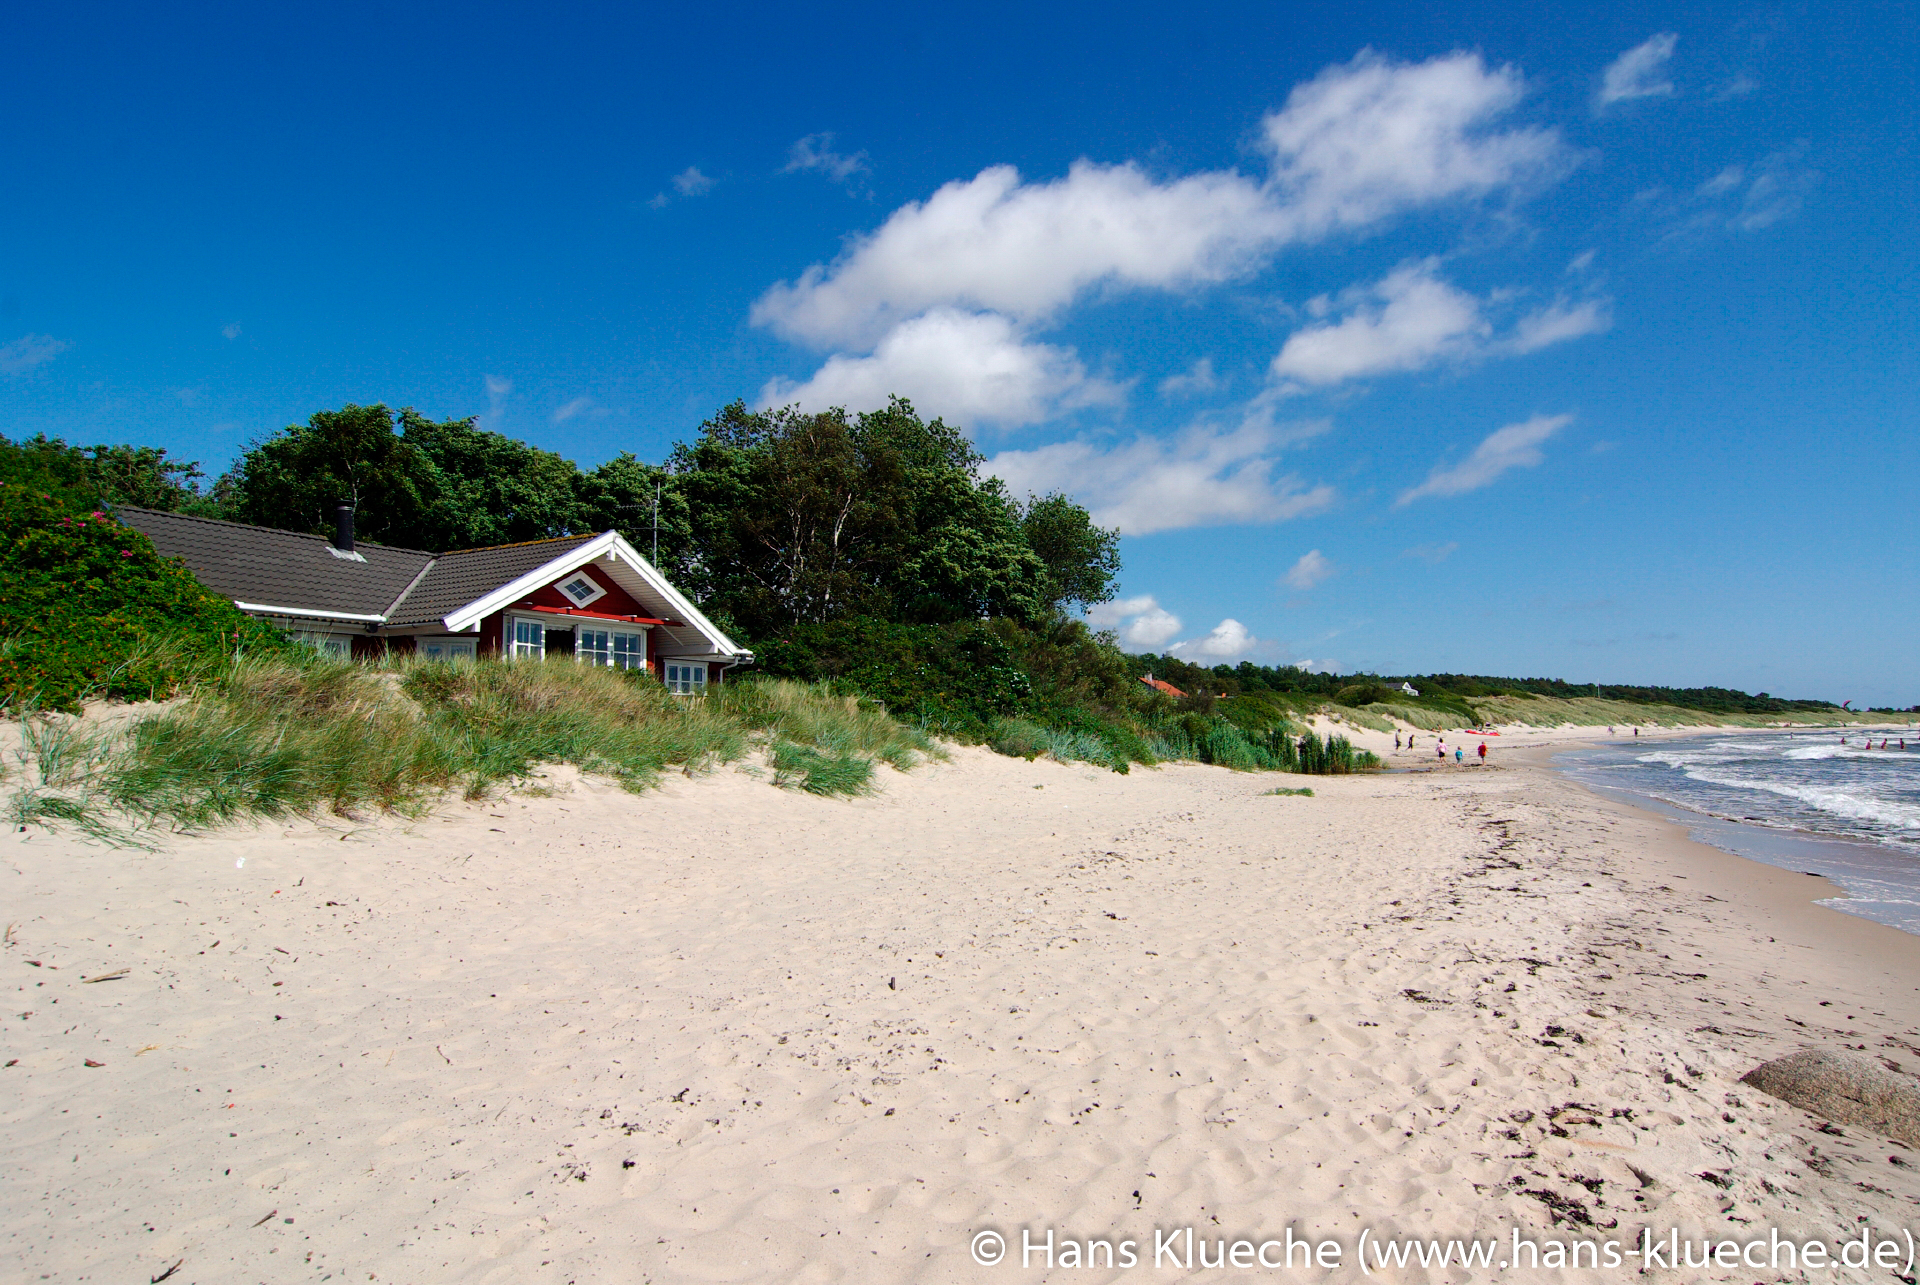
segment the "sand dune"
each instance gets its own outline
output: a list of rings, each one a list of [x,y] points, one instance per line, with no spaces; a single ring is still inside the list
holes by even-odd
[[[1607,804],[1533,767],[1310,781],[1315,798],[1262,796],[1277,778],[1180,765],[1126,776],[963,749],[852,804],[785,792],[734,769],[634,797],[563,772],[527,793],[409,823],[337,821],[168,840],[159,853],[116,851],[34,831],[6,836],[5,1053],[0,1280],[169,1280],[591,1282],[1183,1278],[1150,1262],[1155,1231],[1192,1227],[1198,1239],[1337,1238],[1342,1265],[1285,1275],[1354,1280],[1353,1242],[1370,1235],[1637,1238],[1639,1228],[1808,1236],[1907,1226],[1920,1186],[1899,1145],[1819,1122],[1736,1083],[1757,1062],[1804,1044],[1845,1045],[1920,1065],[1919,940],[1807,904],[1831,887],[1684,843],[1665,823]],[[1134,1270],[1019,1267],[1020,1229],[1140,1245]],[[968,1246],[986,1228],[1013,1241],[1010,1260],[982,1268]],[[1375,1272],[1388,1281],[1483,1279],[1457,1268]],[[1751,1267],[1683,1275],[1750,1282]]]

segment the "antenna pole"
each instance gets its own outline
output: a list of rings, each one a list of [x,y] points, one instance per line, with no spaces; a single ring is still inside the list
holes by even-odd
[[[661,487],[661,482],[656,478],[655,494],[653,509],[652,561],[657,568],[658,565],[659,506]]]

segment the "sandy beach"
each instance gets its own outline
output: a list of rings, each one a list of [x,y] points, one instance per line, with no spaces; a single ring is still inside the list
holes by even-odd
[[[1156,1235],[1191,1227],[1201,1258],[1290,1236],[1341,1246],[1339,1264],[1238,1274],[1355,1280],[1357,1238],[1617,1239],[1657,1236],[1899,1236],[1920,1203],[1920,1156],[1856,1128],[1836,1129],[1736,1082],[1758,1062],[1807,1046],[1854,1048],[1920,1068],[1920,939],[1811,904],[1835,887],[1690,843],[1675,825],[1591,795],[1541,765],[1539,747],[1594,735],[1502,737],[1489,767],[1314,779],[1175,765],[1125,775],[962,748],[851,803],[779,790],[741,769],[678,778],[642,797],[556,770],[531,790],[410,820],[331,818],[165,840],[145,853],[30,830],[5,835],[5,917],[0,1281],[233,1282],[939,1281],[1182,1278],[1215,1270],[1153,1257]],[[1021,1264],[1022,1230],[1033,1240],[1136,1242],[1137,1267]],[[1386,1281],[1489,1279],[1513,1273],[1458,1267],[1372,1269]],[[1737,1266],[1671,1272],[1673,1280],[1798,1279]],[[1631,1261],[1554,1278],[1614,1280],[1639,1269]],[[997,1266],[975,1261],[985,1231],[1010,1243]]]

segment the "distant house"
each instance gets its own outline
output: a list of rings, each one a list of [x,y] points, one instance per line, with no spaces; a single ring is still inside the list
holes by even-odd
[[[1141,679],[1143,683],[1156,690],[1178,698],[1185,698],[1186,692],[1163,680],[1159,680],[1149,674]]]
[[[1421,694],[1419,691],[1413,687],[1407,682],[1403,681],[1400,690],[1410,696],[1417,697]]]
[[[334,539],[122,505],[115,517],[148,537],[162,556],[179,558],[206,587],[233,599],[239,610],[281,626],[324,652],[358,657],[398,652],[441,658],[573,656],[580,663],[651,670],[673,691],[691,694],[721,681],[727,669],[751,663],[754,655],[728,638],[616,531],[435,554],[353,541],[351,511],[343,507]]]

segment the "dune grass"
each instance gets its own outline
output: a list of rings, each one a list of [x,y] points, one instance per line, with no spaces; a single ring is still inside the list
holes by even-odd
[[[1288,796],[1313,797],[1315,791],[1310,787],[1289,788],[1285,787],[1278,787],[1262,792],[1264,796]]]
[[[775,784],[840,797],[870,792],[877,761],[904,771],[940,752],[925,735],[844,697],[792,681],[750,681],[720,687],[705,697],[675,697],[648,675],[560,662],[451,662],[400,659],[377,665],[306,656],[238,660],[173,706],[115,727],[28,716],[18,719],[9,812],[17,824],[61,824],[113,841],[137,842],[137,830],[155,824],[196,830],[256,817],[373,810],[418,815],[454,792],[473,799],[529,776],[543,764],[569,764],[639,793],[669,768],[707,769],[767,749]]]

